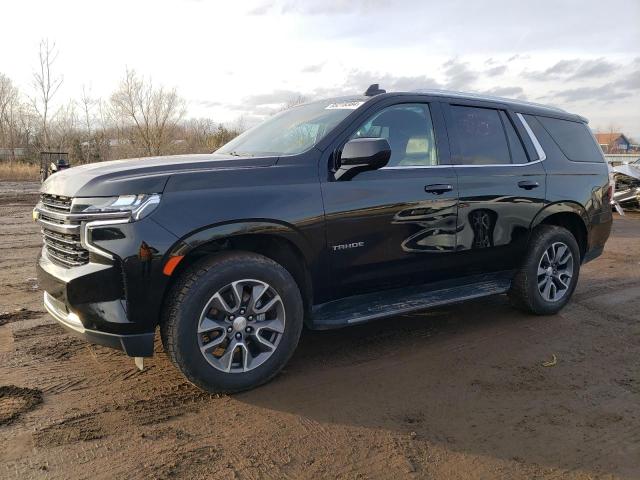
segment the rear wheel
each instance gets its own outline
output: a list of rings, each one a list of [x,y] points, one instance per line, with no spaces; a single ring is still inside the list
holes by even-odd
[[[569,300],[575,289],[578,280],[580,265],[580,252],[574,236],[566,229],[558,226],[544,225],[536,228],[532,234],[526,259],[514,278],[509,296],[515,307],[537,314],[542,315],[554,314],[559,311]]]
[[[210,392],[217,393],[224,392],[229,393],[252,388],[269,380],[281,370],[296,348],[302,327],[303,308],[300,293],[294,280],[286,269],[266,257],[251,253],[233,252],[206,259],[185,271],[173,289],[161,327],[162,340],[166,351],[172,361],[192,383]]]

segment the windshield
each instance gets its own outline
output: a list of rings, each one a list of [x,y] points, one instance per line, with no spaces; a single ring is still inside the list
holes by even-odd
[[[339,100],[325,100],[293,107],[274,116],[257,126],[243,133],[219,149],[215,153],[227,154],[241,156],[282,155],[290,155],[302,153],[315,145],[342,120],[347,117],[350,113],[365,102],[360,100],[343,101]]]

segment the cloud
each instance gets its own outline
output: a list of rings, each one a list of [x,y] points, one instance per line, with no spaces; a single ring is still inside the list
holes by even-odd
[[[607,75],[616,71],[618,67],[617,65],[602,58],[599,59],[583,61],[576,69],[574,74],[569,77],[569,79],[576,79],[600,77]]]
[[[198,99],[190,101],[195,105],[201,106],[203,107],[210,108],[217,107],[223,105],[223,103],[218,101],[206,100],[196,100]]]
[[[316,64],[310,65],[303,67],[301,71],[304,73],[317,73],[321,71],[324,66],[324,62]]]
[[[242,102],[244,106],[253,106],[253,107],[265,105],[274,105],[285,104],[295,98],[302,96],[304,95],[298,91],[280,89],[269,93],[251,95],[243,98]]]
[[[279,2],[269,1],[265,2],[249,11],[248,14],[253,15],[284,14],[313,15],[340,15],[356,13],[365,13],[382,9],[389,8],[393,5],[391,0],[326,0],[322,2],[307,2],[291,0]]]
[[[492,77],[501,75],[505,73],[507,69],[507,65],[500,65],[502,66],[497,66],[489,69],[485,71],[485,74]]]
[[[386,73],[382,74],[368,71],[361,71],[357,70],[349,73],[342,88],[345,93],[361,93],[365,91],[368,86],[374,83],[378,83],[380,87],[389,91],[410,91],[419,89],[438,88],[442,88],[441,84],[432,78],[425,75],[413,76],[398,76]]]
[[[462,62],[455,58],[449,60],[443,64],[444,72],[447,78],[445,84],[445,88],[453,90],[471,90],[473,83],[478,79],[478,73],[470,69],[467,62]]]
[[[577,102],[582,101],[601,102],[605,103],[615,100],[626,98],[633,94],[630,92],[617,90],[615,83],[608,83],[603,85],[594,87],[582,87],[552,92],[551,97],[560,99],[566,102]]]
[[[248,15],[260,16],[268,14],[273,8],[275,3],[271,2],[264,2],[263,4],[259,5],[252,9],[247,12]]]
[[[614,82],[613,81],[613,85],[622,89],[640,91],[640,69],[627,75],[621,79]],[[636,63],[640,64],[640,61]],[[639,58],[635,60],[640,60]]]
[[[481,93],[488,95],[504,97],[513,97],[524,98],[524,90],[520,87],[496,87],[491,89],[482,91]]]
[[[602,58],[585,60],[575,59],[565,59],[558,62],[546,69],[539,71],[523,72],[523,77],[535,80],[564,79],[569,80],[577,80],[595,78],[604,76],[613,73],[621,67]]]
[[[530,55],[524,54],[515,54],[508,58],[507,62],[510,63],[517,60],[526,60],[530,58]]]

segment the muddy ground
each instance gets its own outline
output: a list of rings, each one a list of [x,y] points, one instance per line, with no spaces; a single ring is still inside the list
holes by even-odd
[[[339,331],[305,332],[297,353],[282,374],[263,388],[233,396],[209,397],[186,383],[167,361],[158,344],[158,353],[143,372],[136,371],[132,360],[113,350],[88,345],[63,331],[43,310],[33,264],[40,245],[38,228],[29,220],[33,198],[26,188],[12,186],[14,193],[0,195],[0,454],[0,478],[228,478],[253,479],[341,478],[548,479],[640,478],[640,214],[616,217],[614,232],[603,257],[585,266],[573,301],[557,316],[540,318],[513,311],[502,296]],[[556,355],[556,366],[541,366]]]

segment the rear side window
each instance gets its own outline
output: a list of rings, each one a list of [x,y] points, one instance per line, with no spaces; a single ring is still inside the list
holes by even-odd
[[[482,108],[450,105],[451,114],[457,142],[458,158],[456,163],[466,165],[510,164],[511,162],[508,143],[500,116],[497,110]]]
[[[581,162],[605,162],[598,145],[597,145],[586,124],[578,122],[557,119],[546,117],[538,116],[536,117],[551,136],[567,158],[572,161]]]

